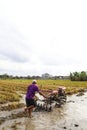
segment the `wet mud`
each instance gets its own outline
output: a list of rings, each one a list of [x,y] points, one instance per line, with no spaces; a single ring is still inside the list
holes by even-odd
[[[67,97],[67,102],[60,108],[54,107],[52,111],[50,112],[42,111],[38,112],[34,112],[32,113],[33,117],[31,118],[28,117],[28,114],[24,112],[24,106],[21,107],[21,108],[9,110],[0,110],[0,130],[87,130],[87,93],[86,91],[83,95],[82,93],[72,95]],[[24,103],[24,99],[23,98],[21,103]]]

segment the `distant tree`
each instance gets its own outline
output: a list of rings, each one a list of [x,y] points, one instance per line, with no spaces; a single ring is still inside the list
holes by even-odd
[[[1,75],[0,76],[1,79],[5,79],[9,78],[9,75],[5,74]]]
[[[72,73],[74,74],[74,79],[75,81],[79,81],[80,79],[79,80],[80,74],[77,72]]]
[[[74,79],[74,77],[72,73],[70,71],[70,78],[72,82]]]
[[[85,71],[82,71],[80,74],[80,80],[82,81],[86,81],[87,80],[87,76]]]
[[[70,77],[71,81],[87,81],[87,73],[84,71],[80,72],[76,72],[70,73]]]

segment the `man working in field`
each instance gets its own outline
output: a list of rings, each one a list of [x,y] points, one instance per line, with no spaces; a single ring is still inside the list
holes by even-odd
[[[37,81],[35,80],[33,80],[31,85],[29,85],[27,90],[26,97],[26,104],[27,108],[26,106],[25,111],[26,113],[28,110],[29,114],[29,117],[31,117],[31,113],[32,113],[34,107],[36,106],[34,98],[35,94],[35,92],[37,92],[42,95],[42,96],[46,98],[46,96],[41,92],[36,84],[37,84]]]

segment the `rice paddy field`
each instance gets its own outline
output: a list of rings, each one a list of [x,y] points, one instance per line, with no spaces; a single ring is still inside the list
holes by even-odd
[[[63,80],[37,80],[38,84],[37,84],[40,90],[56,90],[59,88],[57,87],[63,86],[66,88],[65,91],[67,95],[67,101],[63,106],[59,108],[55,107],[52,108],[54,109],[50,112],[44,111],[34,112],[32,113],[33,117],[31,118],[29,118],[27,114],[26,115],[24,111],[25,103],[25,94],[27,90],[28,85],[32,83],[32,80],[18,79],[12,79],[8,80],[0,80],[0,130],[44,130],[65,130],[63,129],[72,130],[87,130],[87,111],[87,82],[85,81],[86,82],[80,81],[82,82],[77,81]]]
[[[18,92],[25,94],[27,90],[27,86],[32,83],[32,80],[14,79],[8,80],[9,79],[5,80],[0,80],[0,104],[6,103],[10,101],[10,102],[19,101],[21,97]],[[78,81],[62,80],[37,80],[38,84],[37,84],[40,90],[48,90],[52,89],[53,90],[57,90],[59,86],[63,86],[66,87],[66,94],[71,94],[79,92],[85,90],[83,89],[87,89],[87,82],[85,81]]]

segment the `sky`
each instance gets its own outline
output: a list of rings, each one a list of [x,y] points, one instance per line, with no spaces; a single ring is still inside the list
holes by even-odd
[[[37,75],[41,76],[42,74],[47,73],[48,73],[54,76],[59,75],[69,75],[71,71],[72,72],[76,72],[87,71],[87,58],[86,60],[87,52],[87,47],[86,49],[87,41],[87,0],[13,0],[15,1],[9,0],[0,0],[0,74],[5,74],[23,76],[31,75],[30,76]]]

